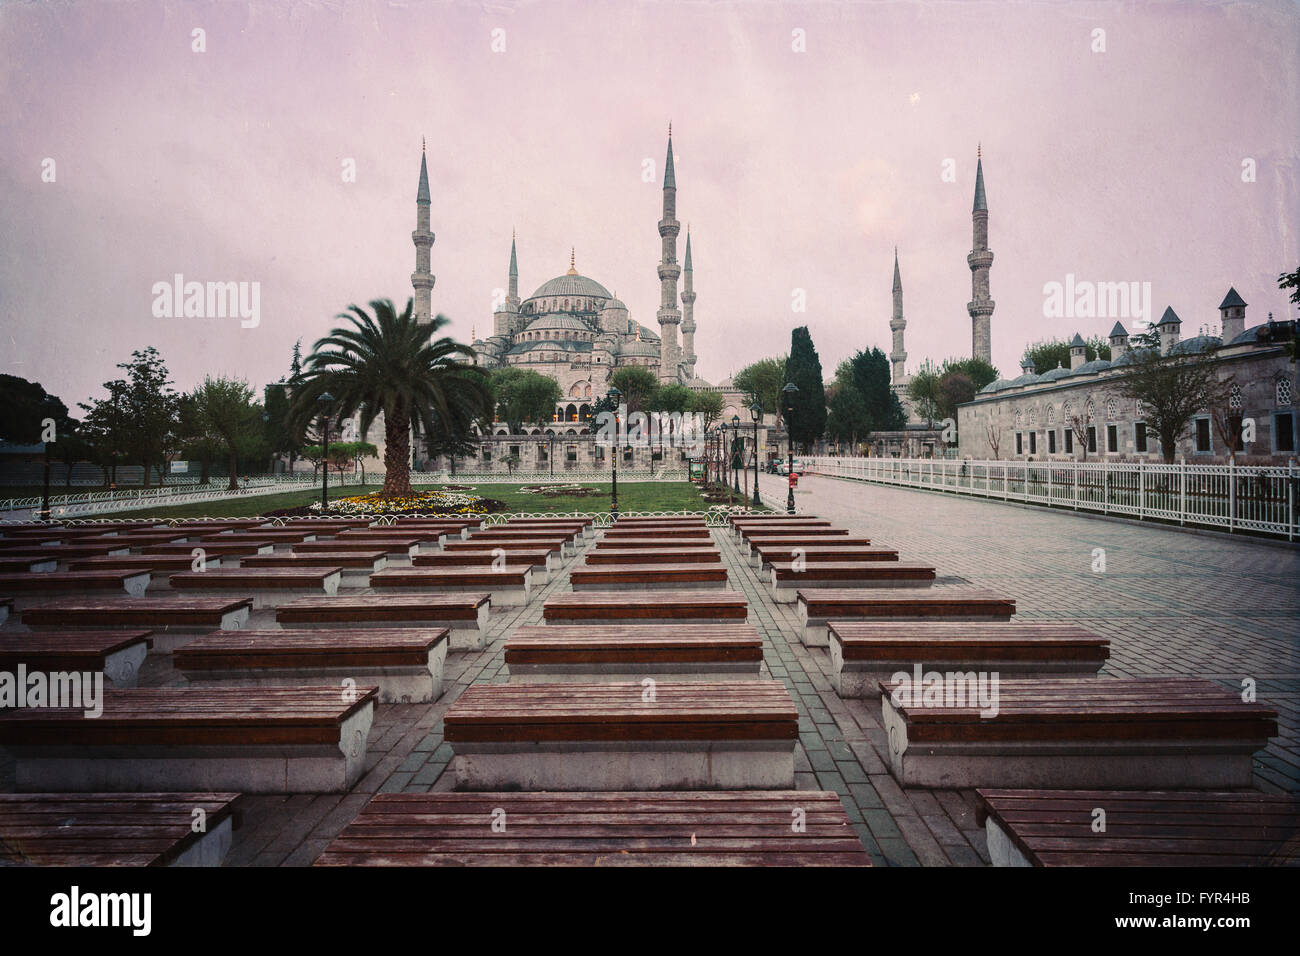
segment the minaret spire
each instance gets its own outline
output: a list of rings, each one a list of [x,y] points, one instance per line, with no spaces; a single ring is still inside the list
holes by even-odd
[[[414,312],[417,322],[423,324],[431,322],[431,291],[435,283],[435,278],[431,272],[431,248],[435,240],[434,234],[430,229],[430,208],[431,202],[428,178],[426,147],[422,137],[422,151],[417,194],[417,225],[411,236],[416,249],[416,266],[411,278],[413,288]]]
[[[518,314],[520,302],[518,294],[518,274],[515,232],[512,228],[512,237],[508,273],[507,295],[494,314],[493,335],[498,336],[509,336],[518,331]]]
[[[683,320],[681,325],[682,339],[682,354],[680,363],[683,377],[688,384],[695,379],[695,366],[697,359],[694,347],[694,337],[696,326],[693,315],[693,308],[696,298],[693,285],[692,250],[689,223],[688,228],[683,272],[684,288],[681,294],[681,299],[683,306]]]
[[[896,388],[906,381],[905,366],[907,355],[904,345],[904,334],[906,323],[903,312],[903,297],[898,255],[896,246],[892,290],[893,308],[890,326],[893,336],[893,348],[889,358],[892,364],[891,377],[892,382]]]
[[[989,277],[990,269],[994,256],[988,245],[988,210],[982,168],[982,146],[977,148],[977,169],[972,218],[973,224],[973,248],[967,258],[972,275],[972,299],[967,306],[972,322],[972,356],[991,363],[991,316],[996,305],[990,296]]]
[[[676,257],[676,238],[680,231],[680,223],[675,219],[676,189],[670,128],[663,185],[662,217],[658,225],[661,242],[661,258],[657,271],[661,284],[661,302],[657,314],[661,337],[661,353],[659,377],[662,382],[678,382],[681,351],[677,338],[677,331],[681,321],[681,314],[677,307],[677,281],[681,273]]]

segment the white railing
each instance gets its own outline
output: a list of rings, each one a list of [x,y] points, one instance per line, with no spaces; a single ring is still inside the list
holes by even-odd
[[[456,484],[478,483],[483,484],[530,484],[567,483],[577,481],[591,481],[608,482],[613,479],[610,469],[575,469],[569,470],[557,468],[554,474],[548,471],[536,472],[469,472],[457,471],[454,475],[446,471],[411,474],[411,485]],[[619,468],[618,481],[677,481],[686,480],[687,476],[685,469],[678,468],[659,470]]]
[[[1223,529],[1284,536],[1291,542],[1300,534],[1297,517],[1300,494],[1300,470],[1293,459],[1285,466],[1198,465],[1136,462],[1039,462],[837,457],[801,457],[796,461],[806,473],[1035,504]]]

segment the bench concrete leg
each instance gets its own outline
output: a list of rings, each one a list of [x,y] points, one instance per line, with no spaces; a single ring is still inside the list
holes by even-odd
[[[141,641],[118,651],[108,654],[105,659],[104,672],[106,678],[111,681],[114,687],[133,687],[137,685],[140,667],[145,662],[148,652],[148,645],[146,641]]]
[[[220,866],[227,854],[233,842],[233,817],[228,815],[209,831],[201,835],[197,841],[180,854],[168,865],[174,867],[199,867]]]
[[[992,865],[1002,867],[1028,867],[1032,865],[1010,838],[998,825],[993,818],[988,817],[985,828],[987,844]]]
[[[534,749],[511,752],[457,752],[452,761],[456,789],[474,791],[518,790],[545,791],[737,789],[792,789],[794,785],[793,745],[789,742],[774,742],[766,748],[727,749],[720,744],[717,749],[681,750],[658,749],[651,745],[623,744],[619,750],[600,749],[559,751]]]

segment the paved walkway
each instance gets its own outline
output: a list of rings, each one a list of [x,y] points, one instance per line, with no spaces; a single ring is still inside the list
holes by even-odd
[[[1245,539],[1232,540],[918,491],[813,477],[801,480],[797,508],[836,521],[901,551],[903,559],[931,561],[940,571],[939,587],[970,583],[1001,590],[1016,598],[1021,620],[1074,620],[1112,639],[1112,657],[1103,674],[1115,676],[1200,675],[1237,687],[1244,676],[1257,680],[1259,699],[1280,713],[1280,734],[1256,760],[1256,787],[1270,792],[1300,791],[1300,637],[1295,624],[1300,595],[1297,552]],[[879,704],[840,699],[829,685],[827,652],[803,647],[798,640],[793,605],[775,605],[754,569],[740,557],[729,531],[714,531],[734,586],[749,598],[750,618],[765,639],[765,673],[786,683],[800,710],[800,738],[795,761],[798,788],[836,790],[876,865],[987,865],[983,831],[976,827],[972,791],[902,790],[890,775]],[[237,833],[226,865],[308,865],[377,792],[449,791],[451,747],[443,741],[441,717],[470,683],[505,680],[503,641],[518,624],[540,624],[544,599],[568,588],[568,571],[581,554],[567,561],[526,607],[493,611],[487,648],[448,657],[446,694],[436,704],[379,706],[369,742],[366,773],[349,794],[245,797],[244,825]],[[184,682],[166,663],[152,658],[142,680],[150,685]],[[764,498],[784,499],[784,478],[763,476]],[[12,789],[12,768],[0,766],[0,789]],[[1096,548],[1105,551],[1105,571],[1093,571]]]

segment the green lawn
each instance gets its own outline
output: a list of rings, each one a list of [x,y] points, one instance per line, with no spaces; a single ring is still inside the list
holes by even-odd
[[[130,511],[94,516],[108,518],[145,518],[247,517],[260,515],[267,511],[300,506],[319,500],[318,488],[314,491],[302,490],[272,495],[259,495],[148,510]],[[569,495],[551,497],[543,494],[521,493],[519,484],[492,484],[472,485],[474,494],[503,501],[507,506],[507,513],[607,512],[610,504],[610,482],[582,482],[582,487],[598,488],[598,494],[584,497]],[[621,511],[706,511],[710,505],[701,498],[698,486],[684,481],[619,483],[619,505]],[[348,485],[346,494],[351,495],[380,490],[380,483],[364,487]],[[416,486],[422,490],[434,490],[438,485]],[[736,504],[743,503],[738,495]],[[331,499],[336,496],[331,488]]]

